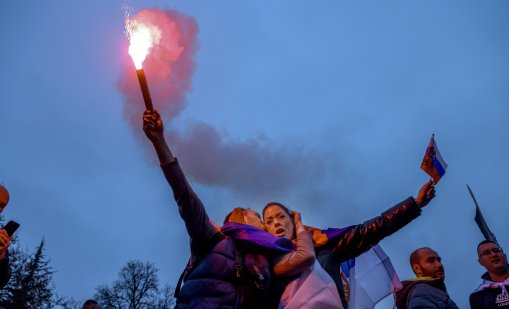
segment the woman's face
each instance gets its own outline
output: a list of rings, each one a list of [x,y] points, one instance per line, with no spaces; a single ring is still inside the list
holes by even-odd
[[[276,205],[273,205],[266,208],[264,214],[264,221],[266,230],[271,234],[278,237],[284,237],[289,239],[293,239],[294,233],[294,225],[293,220],[284,209]]]

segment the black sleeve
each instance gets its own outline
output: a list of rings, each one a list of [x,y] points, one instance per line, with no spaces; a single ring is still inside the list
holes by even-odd
[[[2,288],[6,286],[11,276],[10,268],[9,263],[9,253],[7,252],[4,258],[0,262],[0,288]]]
[[[475,295],[475,293],[471,293],[473,294],[470,294],[469,299],[470,308],[473,309],[477,309],[482,307],[478,306],[477,299]]]
[[[338,241],[331,245],[334,257],[337,262],[342,262],[358,256],[377,244],[384,238],[399,230],[421,214],[421,210],[412,196],[382,213],[381,215],[366,221],[363,223],[355,226],[341,236]]]
[[[197,255],[201,248],[211,239],[214,234],[218,232],[211,223],[204,207],[201,201],[192,189],[185,177],[183,172],[180,167],[177,160],[163,166],[162,169],[165,176],[173,191],[175,201],[177,202],[180,215],[185,223],[187,231],[190,237],[191,255]]]

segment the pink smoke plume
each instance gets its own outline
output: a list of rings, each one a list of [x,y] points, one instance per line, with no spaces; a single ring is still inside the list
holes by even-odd
[[[142,10],[128,19],[130,23],[141,23],[155,27],[160,30],[160,39],[150,50],[148,55],[143,64],[154,106],[161,114],[172,118],[178,115],[186,106],[186,92],[191,89],[191,78],[195,68],[194,56],[197,48],[196,39],[198,28],[195,19],[172,10],[162,10],[154,8]],[[122,70],[119,81],[119,87],[124,99],[124,114],[132,126],[134,132],[141,133],[141,118],[145,109],[133,62],[126,51]]]
[[[327,190],[324,183],[328,175],[335,172],[334,164],[321,153],[306,151],[309,147],[301,147],[297,145],[275,145],[270,139],[257,137],[243,141],[233,140],[224,133],[220,133],[210,125],[203,123],[198,123],[183,132],[174,130],[167,131],[170,146],[181,162],[187,175],[197,182],[210,186],[225,188],[253,199],[272,199],[284,198],[290,191],[295,192],[310,204],[316,203],[319,198],[327,201],[331,191],[337,193],[338,189]],[[186,93],[191,87],[191,78],[195,68],[194,55],[197,48],[196,38],[198,27],[194,19],[174,11],[164,11],[155,8],[141,11],[132,17],[131,21],[148,25],[150,29],[157,28],[157,39],[142,65],[146,75],[154,107],[166,120],[175,118],[186,106]],[[136,69],[126,50],[124,64],[119,82],[119,86],[124,99],[124,113],[136,134],[142,134],[142,117],[145,107],[136,74]],[[154,158],[153,150],[149,149],[150,157]]]
[[[173,130],[168,133],[168,141],[188,174],[195,180],[203,184],[227,188],[243,195],[254,196],[279,196],[293,189],[300,188],[303,184],[318,183],[325,177],[326,172],[321,155],[312,152],[303,147],[292,145],[276,145],[269,139],[265,137],[255,137],[244,141],[232,140],[227,133],[219,133],[213,126],[199,121],[193,125],[182,134]]]

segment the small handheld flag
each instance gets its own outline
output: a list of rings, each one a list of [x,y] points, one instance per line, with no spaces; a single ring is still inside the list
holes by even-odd
[[[425,155],[421,164],[421,169],[425,171],[429,175],[431,176],[435,184],[438,182],[445,173],[447,166],[440,153],[438,149],[434,137],[434,133],[429,142]]]

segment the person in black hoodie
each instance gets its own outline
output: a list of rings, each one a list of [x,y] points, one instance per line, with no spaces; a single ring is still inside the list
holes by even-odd
[[[448,309],[459,309],[454,302],[448,295],[444,281],[445,277],[445,273],[441,261],[441,257],[433,249],[426,247],[415,250],[410,256],[410,262],[412,269],[417,278],[403,281],[403,288],[396,293],[396,307],[400,309],[425,308]]]
[[[483,283],[471,294],[469,299],[471,308],[475,309],[494,308],[509,308],[509,296],[508,292],[509,286],[509,267],[507,257],[500,246],[496,242],[485,240],[480,243],[477,248],[478,258],[478,262],[488,271],[482,275]]]

